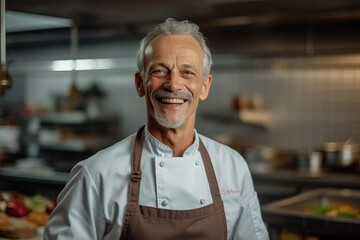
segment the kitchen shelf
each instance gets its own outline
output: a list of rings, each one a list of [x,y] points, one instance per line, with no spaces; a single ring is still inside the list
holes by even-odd
[[[61,141],[45,142],[39,141],[39,146],[43,149],[47,149],[63,151],[83,152],[84,151],[95,151],[110,145],[113,142],[100,139],[97,140],[91,140],[93,141],[85,140],[87,141],[79,140],[69,140]]]
[[[250,168],[255,185],[272,186],[281,186],[294,187],[300,189],[325,188],[345,188],[360,189],[360,175],[356,173],[343,173],[321,172],[317,173],[305,172],[297,170],[285,170],[269,169],[260,171]]]
[[[263,110],[242,110],[240,111],[224,111],[208,112],[203,114],[204,117],[215,121],[220,121],[224,123],[234,123],[238,124],[239,123],[251,125],[259,127],[266,128],[270,125],[271,121],[270,115],[267,111]]]
[[[116,123],[116,118],[111,116],[105,116],[94,118],[90,118],[83,112],[70,112],[66,113],[53,113],[39,117],[40,123],[40,128],[38,142],[39,140],[39,146],[43,149],[47,149],[63,151],[72,151],[76,152],[87,151],[96,151],[113,143],[117,136],[114,134],[113,123]]]
[[[64,125],[69,124],[78,124],[102,122],[107,122],[112,119],[116,120],[116,117],[112,116],[103,116],[94,118],[92,117],[87,116],[85,112],[79,111],[73,111],[71,112],[53,113],[45,115],[39,116],[40,122],[44,124],[60,124]]]
[[[29,146],[36,144],[38,148],[38,156],[46,160],[48,164],[56,170],[63,171],[69,171],[79,161],[87,158],[94,154],[98,151],[116,142],[120,135],[118,131],[119,127],[119,122],[118,117],[111,115],[103,115],[96,117],[89,117],[84,111],[73,111],[69,112],[56,112],[33,117],[38,124],[38,128],[28,140]],[[29,123],[31,122],[29,118]]]
[[[64,187],[67,181],[69,176],[69,172],[62,172],[49,170],[49,168],[42,168],[32,169],[34,168],[20,169],[15,167],[9,166],[5,167],[0,167],[0,191],[16,191],[20,193],[30,195],[39,194],[43,194],[49,197],[56,198]]]
[[[8,181],[14,180],[35,183],[45,183],[51,185],[60,185],[62,186],[66,184],[69,174],[68,172],[58,172],[50,170],[37,170],[31,169],[31,171],[28,170],[30,169],[18,169],[14,167],[0,167],[0,179],[2,179]]]

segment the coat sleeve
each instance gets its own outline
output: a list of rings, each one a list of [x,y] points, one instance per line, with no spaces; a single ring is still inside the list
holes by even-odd
[[[59,195],[57,200],[58,204],[50,216],[44,230],[44,240],[59,240],[82,239],[102,239],[103,233],[105,228],[105,224],[103,216],[103,211],[101,207],[99,195],[95,185],[84,164],[81,162],[74,167],[70,173],[69,181]]]
[[[244,190],[240,197],[239,201],[241,202],[241,214],[239,220],[236,225],[233,239],[260,240],[268,240],[269,236],[266,225],[263,221],[261,213],[261,209],[257,194],[255,190],[250,172],[248,167],[244,167],[243,189]]]

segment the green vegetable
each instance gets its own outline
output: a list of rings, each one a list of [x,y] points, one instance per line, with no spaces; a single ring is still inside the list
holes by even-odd
[[[338,214],[338,216],[345,217],[353,218],[357,218],[359,217],[359,213],[355,211],[339,211]]]
[[[36,194],[36,195],[29,197],[25,197],[24,200],[25,204],[30,210],[34,211],[38,211],[42,212],[46,211],[46,206],[48,199],[45,197],[39,194]]]
[[[360,218],[360,214],[359,210],[356,209],[349,205],[345,204],[341,204],[337,205],[320,205],[316,206],[313,208],[311,210],[312,213],[324,215],[328,216],[339,217],[358,218]]]
[[[320,206],[316,206],[313,210],[314,213],[321,214],[326,214],[331,211],[336,210],[336,206],[328,205],[318,205]]]

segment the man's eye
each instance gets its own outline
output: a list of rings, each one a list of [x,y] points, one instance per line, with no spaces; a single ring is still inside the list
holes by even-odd
[[[151,71],[151,75],[157,77],[161,77],[166,76],[167,72],[166,70],[162,69],[155,69]]]
[[[187,70],[183,70],[185,71],[182,71],[182,75],[187,78],[191,78],[195,76],[195,73],[191,71]]]

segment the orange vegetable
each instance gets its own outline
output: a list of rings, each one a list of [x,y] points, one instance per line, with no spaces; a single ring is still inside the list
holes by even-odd
[[[28,214],[27,219],[31,222],[39,226],[41,226],[45,225],[48,220],[49,215],[45,212],[39,212],[35,211]]]

